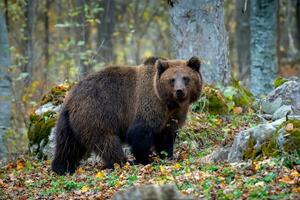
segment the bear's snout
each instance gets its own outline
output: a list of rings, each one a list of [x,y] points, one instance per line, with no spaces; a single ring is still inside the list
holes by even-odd
[[[177,100],[184,100],[186,97],[186,93],[184,89],[177,89],[176,91],[175,89],[175,94],[174,95]]]

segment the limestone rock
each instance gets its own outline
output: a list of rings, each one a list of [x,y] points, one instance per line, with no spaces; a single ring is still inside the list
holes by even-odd
[[[281,99],[282,103],[280,106],[283,105],[291,105],[292,110],[294,114],[300,114],[300,83],[299,79],[293,79],[295,80],[291,80],[284,83],[268,94],[264,103],[264,105],[267,105],[269,103],[279,105],[279,103],[280,103],[278,99]],[[272,114],[278,109],[275,109],[273,113]]]
[[[278,110],[274,111],[276,112],[272,115],[272,119],[275,120],[286,117],[287,114],[292,114],[292,107],[289,105],[285,105],[281,106]]]
[[[155,200],[171,200],[176,199],[187,200],[196,199],[190,196],[186,196],[180,193],[174,186],[170,185],[165,185],[161,186],[155,185],[143,185],[145,186],[133,187],[128,189],[124,191],[119,192],[111,199],[116,200],[150,200],[148,199]]]

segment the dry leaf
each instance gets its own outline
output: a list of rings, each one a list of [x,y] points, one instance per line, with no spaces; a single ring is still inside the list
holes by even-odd
[[[293,188],[292,191],[294,193],[300,193],[300,187],[296,187],[298,188]]]
[[[294,128],[292,123],[288,123],[285,128],[286,131],[292,131],[293,129]]]
[[[278,180],[287,184],[295,184],[295,181],[293,180],[288,176],[285,176],[282,178]]]
[[[88,191],[90,188],[88,186],[84,186],[81,188],[81,192],[85,192],[84,193]]]
[[[105,178],[105,173],[102,171],[101,171],[96,174],[96,178],[101,179],[101,180]]]
[[[79,167],[76,171],[76,173],[80,174],[85,172],[85,170],[81,167]]]
[[[241,114],[243,112],[243,108],[241,107],[234,107],[233,110],[234,113],[237,114]]]
[[[173,166],[174,169],[179,170],[181,167],[182,166],[178,163],[177,163],[174,165]]]
[[[17,163],[17,169],[18,171],[23,169],[25,166],[25,162],[22,160],[18,160]]]

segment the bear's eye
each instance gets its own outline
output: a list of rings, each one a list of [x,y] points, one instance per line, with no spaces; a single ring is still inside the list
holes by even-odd
[[[186,85],[190,82],[190,78],[186,77],[183,77],[183,80]]]
[[[172,86],[175,82],[175,79],[173,78],[169,80],[170,84],[172,84]]]

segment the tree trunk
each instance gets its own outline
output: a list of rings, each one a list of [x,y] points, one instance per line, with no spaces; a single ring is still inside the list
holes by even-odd
[[[115,9],[115,1],[113,0],[104,0],[101,2],[101,6],[104,10],[99,14],[99,18],[101,23],[98,25],[97,32],[97,40],[98,46],[97,44],[98,60],[101,62],[109,62],[113,60],[115,56],[113,50],[112,35],[114,31],[114,27],[116,18]]]
[[[4,147],[3,140],[3,136],[6,131],[9,126],[10,128],[11,112],[11,88],[9,76],[7,73],[9,68],[11,64],[9,49],[8,37],[5,20],[3,15],[1,11],[0,12],[0,159],[6,152],[6,148]]]
[[[296,24],[297,26],[296,31],[297,35],[296,39],[298,47],[299,49],[300,47],[300,0],[297,0],[296,5]]]
[[[250,28],[249,21],[250,11],[249,7],[250,1],[248,1],[248,4],[245,11],[243,12],[245,0],[236,0],[236,46],[237,52],[238,68],[239,80],[245,80],[246,83],[250,82],[249,81],[250,75]]]
[[[79,41],[83,42],[83,45],[80,46],[80,63],[79,72],[81,77],[82,77],[86,76],[89,72],[91,68],[90,64],[88,64],[88,60],[89,58],[86,54],[89,42],[89,28],[86,22],[85,11],[85,6],[90,4],[88,0],[77,0],[77,7],[79,8],[80,12],[80,13],[78,17],[79,28],[78,32],[79,36],[77,41]]]
[[[199,56],[202,61],[201,70],[205,83],[221,83],[225,84],[229,83],[231,74],[231,67],[229,61],[228,39],[224,21],[224,0],[218,0],[213,1],[209,0],[176,0],[178,1],[172,1],[170,12],[172,46],[174,55],[178,59],[187,59],[193,56]]]
[[[47,86],[48,73],[49,57],[49,14],[48,14],[50,7],[50,0],[46,0],[45,3],[44,20],[44,29],[45,33],[44,40],[44,65],[43,70],[45,85]]]
[[[35,13],[36,5],[37,1],[33,0],[27,0],[26,3],[26,9],[25,13],[26,27],[24,31],[25,41],[25,48],[23,51],[23,53],[27,59],[27,63],[22,70],[22,72],[26,72],[29,73],[29,77],[30,79],[33,71],[34,51],[33,46],[33,42],[32,38],[35,21]]]
[[[272,83],[275,78],[276,73],[277,57],[277,50],[276,46],[277,42],[277,17],[278,1],[274,0],[255,0],[251,1],[250,22],[251,39],[250,48],[250,54],[251,52],[250,61],[250,82],[251,90],[256,96],[267,93],[272,90]]]

